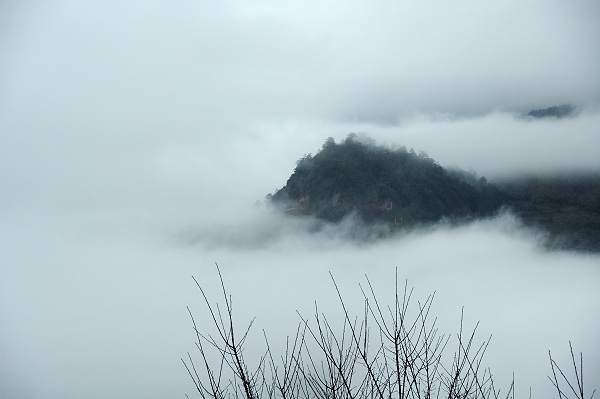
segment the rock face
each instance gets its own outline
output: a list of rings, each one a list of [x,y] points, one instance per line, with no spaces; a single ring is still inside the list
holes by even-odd
[[[381,222],[396,226],[406,226],[437,221],[443,218],[456,219],[470,218],[492,214],[503,204],[504,196],[502,191],[487,183],[484,178],[478,179],[469,174],[447,171],[424,153],[417,154],[404,148],[394,149],[358,141],[355,135],[349,135],[343,143],[337,144],[331,139],[327,140],[320,151],[315,156],[307,155],[297,161],[297,166],[284,187],[271,196],[272,201],[282,205],[289,213],[315,216],[320,219],[336,222],[351,213],[356,213],[361,220],[368,223]]]

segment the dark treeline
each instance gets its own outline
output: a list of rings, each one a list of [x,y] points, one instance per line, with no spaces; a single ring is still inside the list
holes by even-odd
[[[565,105],[554,106],[542,109],[531,110],[528,114],[528,116],[536,118],[562,118],[571,115],[575,111],[575,107],[569,104],[563,104]]]
[[[298,215],[310,215],[329,222],[337,222],[352,213],[367,224],[382,223],[390,226],[390,231],[446,220],[459,222],[493,215],[503,207],[511,208],[527,224],[544,228],[549,234],[548,246],[600,252],[600,176],[557,178],[524,178],[505,181],[500,184],[493,184],[473,173],[445,169],[423,152],[417,154],[411,149],[379,146],[369,139],[361,139],[351,133],[343,142],[337,143],[329,137],[316,155],[307,154],[297,161],[297,166],[284,187],[268,197],[271,201],[284,207],[287,213]]]
[[[548,234],[547,245],[553,248],[600,252],[600,175],[596,174],[545,177],[528,177],[516,179],[498,184],[507,195],[507,203],[515,213],[519,215],[526,224],[543,228]]]

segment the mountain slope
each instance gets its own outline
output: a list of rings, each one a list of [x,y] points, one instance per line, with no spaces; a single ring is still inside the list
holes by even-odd
[[[507,195],[506,204],[528,225],[541,228],[548,233],[548,246],[555,248],[573,249],[585,251],[600,252],[600,175],[594,174],[579,174],[577,175],[538,177],[530,176],[503,182],[499,185]]]
[[[541,109],[531,110],[527,115],[534,118],[563,118],[572,115],[575,110],[575,106],[568,104],[563,104],[565,105],[554,106],[547,108]]]
[[[361,140],[352,134],[338,144],[331,138],[326,140],[321,150],[314,156],[309,154],[297,161],[297,166],[284,187],[267,197],[275,204],[280,205],[288,214],[313,216],[325,221],[336,222],[353,213],[366,224],[382,223],[396,229],[431,223],[441,220],[460,221],[492,215],[502,207],[510,208],[527,225],[542,229],[548,233],[547,246],[553,248],[600,252],[600,175],[594,174],[581,175],[514,178],[493,185],[471,173],[446,170],[424,153],[417,154],[404,148],[394,149]]]
[[[490,215],[503,204],[504,198],[503,192],[487,183],[484,179],[467,182],[464,175],[449,172],[423,153],[418,155],[403,148],[393,150],[387,147],[359,142],[355,135],[349,135],[343,143],[337,144],[330,137],[315,156],[308,154],[297,162],[297,166],[284,187],[270,197],[276,203],[285,204],[287,211],[296,214],[312,215],[328,221],[338,221],[354,211],[364,222],[384,222],[397,226],[409,226],[421,223],[434,222],[444,218],[454,219]]]

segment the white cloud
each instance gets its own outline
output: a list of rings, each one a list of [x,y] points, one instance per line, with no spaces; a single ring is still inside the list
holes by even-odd
[[[596,340],[598,303],[598,257],[566,253],[547,253],[540,250],[536,236],[522,229],[510,215],[453,229],[428,230],[363,247],[323,234],[312,236],[300,228],[293,231],[281,226],[277,237],[259,246],[240,246],[240,238],[260,240],[268,220],[254,216],[247,222],[233,223],[228,246],[183,245],[166,237],[162,218],[171,219],[169,215],[141,216],[111,212],[50,216],[40,214],[8,218],[1,231],[3,259],[0,315],[3,321],[3,392],[34,390],[33,397],[89,397],[168,396],[193,390],[179,359],[192,349],[194,336],[185,308],[190,305],[203,329],[210,328],[190,274],[197,277],[213,302],[220,297],[213,261],[220,263],[229,292],[234,298],[236,320],[242,326],[255,315],[257,319],[247,356],[250,362],[260,351],[263,327],[277,349],[281,347],[284,335],[293,333],[298,320],[295,310],[310,318],[316,299],[320,309],[335,318],[340,309],[327,273],[333,272],[352,312],[362,311],[358,286],[366,272],[385,304],[393,297],[393,276],[397,267],[400,279],[415,287],[415,300],[437,291],[433,312],[443,333],[456,333],[461,309],[464,305],[467,326],[481,320],[479,335],[481,341],[494,334],[487,361],[503,390],[514,372],[522,395],[530,384],[540,396],[553,393],[545,378],[549,371],[546,358],[548,348],[558,355],[566,352],[569,339],[584,353],[589,387],[596,386],[598,345]]]
[[[0,389],[5,396],[56,397],[132,397],[171,396],[192,390],[179,360],[193,344],[185,307],[198,299],[188,275],[195,274],[214,284],[213,260],[221,263],[244,315],[258,309],[273,309],[260,315],[277,332],[287,330],[294,308],[311,308],[313,298],[334,309],[326,270],[333,270],[345,287],[354,287],[364,271],[384,286],[396,267],[422,292],[439,291],[441,313],[454,323],[462,305],[494,335],[499,349],[489,355],[504,374],[513,366],[537,387],[547,345],[560,352],[571,338],[590,358],[590,375],[597,375],[597,321],[598,256],[539,252],[536,238],[505,217],[456,229],[440,229],[360,248],[324,233],[311,237],[252,205],[284,184],[301,155],[317,152],[326,138],[343,139],[349,132],[366,132],[379,143],[423,150],[446,167],[455,165],[494,178],[517,173],[600,169],[597,104],[600,100],[600,28],[597,1],[454,2],[291,2],[179,1],[167,3],[123,2],[83,3],[70,1],[2,3],[0,10],[0,207],[1,223],[0,314]],[[530,121],[509,114],[564,103],[578,104],[583,111],[571,119]],[[185,246],[175,239],[184,230],[211,239],[213,246]],[[456,291],[453,278],[459,276],[471,289]],[[286,311],[282,325],[273,320]],[[272,301],[286,294],[290,301]]]

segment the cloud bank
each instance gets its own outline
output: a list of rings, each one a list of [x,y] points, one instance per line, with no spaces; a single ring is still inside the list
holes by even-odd
[[[259,325],[278,338],[294,332],[296,309],[311,315],[314,300],[336,312],[327,271],[334,272],[345,292],[354,292],[366,272],[386,295],[395,269],[422,293],[438,290],[440,323],[454,332],[463,304],[471,320],[481,320],[482,337],[494,332],[488,362],[503,383],[515,372],[519,393],[534,387],[533,397],[552,395],[545,380],[547,350],[564,351],[569,339],[585,354],[589,385],[600,387],[598,359],[598,257],[540,250],[538,233],[524,229],[509,215],[456,228],[440,227],[361,247],[338,237],[355,232],[352,223],[331,230],[305,221],[289,222],[254,205],[283,185],[301,156],[318,151],[327,136],[341,141],[349,132],[366,133],[379,143],[423,150],[444,166],[457,166],[497,180],[516,175],[600,171],[600,75],[600,7],[597,1],[535,0],[489,4],[472,1],[415,3],[406,1],[260,2],[178,0],[170,3],[38,1],[0,3],[0,320],[0,396],[36,398],[173,397],[193,390],[179,359],[194,345],[186,304],[202,314],[190,275],[197,275],[210,292],[217,282],[212,262],[219,261],[243,321],[257,314]],[[527,111],[567,103],[578,107],[573,117],[556,120],[532,120],[522,117]]]

